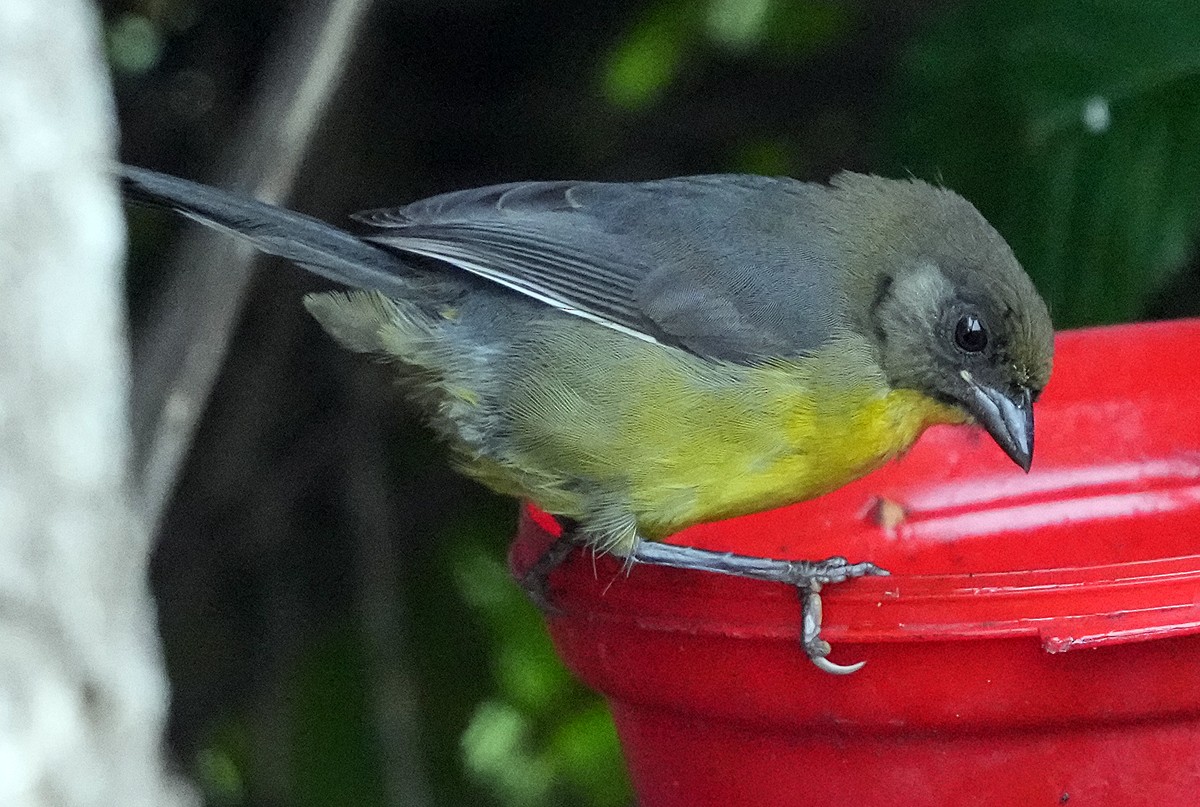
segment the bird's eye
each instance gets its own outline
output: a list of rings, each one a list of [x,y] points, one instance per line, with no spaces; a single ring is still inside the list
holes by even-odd
[[[975,353],[982,352],[988,344],[988,334],[980,319],[972,314],[961,317],[956,324],[954,336],[957,346],[966,352]]]

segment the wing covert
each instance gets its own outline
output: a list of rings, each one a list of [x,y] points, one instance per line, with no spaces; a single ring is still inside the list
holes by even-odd
[[[713,175],[633,183],[551,182],[515,183],[442,194],[401,208],[372,210],[354,215],[355,219],[378,230],[365,239],[395,250],[436,259],[562,310],[643,339],[679,347],[709,358],[742,362],[803,353],[821,345],[830,333],[829,318],[805,315],[803,301],[816,305],[833,293],[828,262],[801,228],[812,225],[803,214],[806,196],[821,188],[791,180],[744,175]]]

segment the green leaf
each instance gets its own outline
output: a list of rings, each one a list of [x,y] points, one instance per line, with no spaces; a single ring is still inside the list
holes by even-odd
[[[551,758],[555,760],[558,776],[580,793],[587,794],[588,803],[597,807],[620,807],[631,803],[632,796],[629,783],[623,773],[624,764],[612,717],[603,703],[596,701],[584,706],[560,724],[550,741]]]
[[[107,26],[106,35],[108,54],[115,71],[137,75],[147,73],[159,63],[164,45],[163,31],[153,21],[142,15],[128,12],[122,14]]]
[[[531,721],[514,707],[497,701],[486,701],[479,706],[462,738],[462,746],[466,767],[480,780],[487,783],[501,798],[504,803],[513,807],[534,807],[545,804],[553,786],[553,779],[550,767],[531,746]]]
[[[614,105],[631,109],[644,107],[659,99],[683,68],[687,50],[698,39],[700,15],[703,9],[699,4],[671,0],[653,7],[637,21],[609,55],[603,71],[602,86],[605,97]]]
[[[855,5],[844,0],[773,0],[762,27],[763,43],[768,49],[787,54],[791,58],[819,51],[834,45],[852,33],[859,9]]]
[[[378,750],[369,716],[367,683],[361,645],[353,630],[340,629],[332,632],[299,662],[290,699],[293,734],[291,747],[296,803],[300,807],[331,807],[348,804],[370,807],[384,802]]]
[[[252,742],[244,722],[230,719],[221,723],[208,740],[197,752],[192,775],[203,795],[204,802],[211,807],[235,807],[247,801],[247,778],[253,766]]]
[[[563,803],[567,790],[579,807],[616,807],[628,803],[630,791],[612,721],[604,702],[570,676],[554,652],[542,616],[510,577],[504,562],[469,530],[460,527],[452,548],[448,550],[457,590],[478,616],[492,640],[496,692],[478,706],[461,738],[462,761],[474,780],[510,807],[547,807]]]
[[[773,0],[710,0],[706,21],[709,36],[713,41],[731,48],[743,48],[757,42],[762,38],[768,19]]]

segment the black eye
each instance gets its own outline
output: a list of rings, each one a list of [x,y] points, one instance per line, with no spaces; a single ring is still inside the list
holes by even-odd
[[[988,334],[980,319],[974,315],[966,315],[957,322],[954,336],[956,344],[963,350],[972,353],[982,352],[988,344]]]

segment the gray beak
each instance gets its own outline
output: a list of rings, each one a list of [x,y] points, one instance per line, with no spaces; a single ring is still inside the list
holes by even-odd
[[[973,379],[967,378],[972,390],[972,399],[966,402],[968,410],[1012,460],[1026,472],[1030,470],[1034,445],[1034,425],[1031,392],[1022,387],[1014,394],[1002,392],[996,389],[978,384]]]

